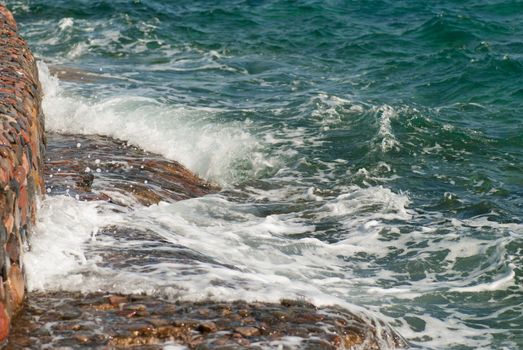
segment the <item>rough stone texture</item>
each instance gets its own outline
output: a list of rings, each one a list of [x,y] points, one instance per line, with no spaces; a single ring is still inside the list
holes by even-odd
[[[45,179],[47,191],[52,195],[63,194],[72,196],[82,200],[106,200],[119,204],[128,204],[120,202],[118,194],[123,194],[125,198],[131,193],[137,202],[146,205],[156,204],[160,201],[172,202],[196,197],[215,192],[218,188],[202,180],[177,162],[167,160],[155,154],[149,153],[120,141],[105,137],[94,135],[87,136],[77,135],[47,134],[48,141],[45,168]]]
[[[191,349],[280,349],[330,349],[385,349],[406,346],[406,342],[391,328],[384,323],[336,306],[318,308],[305,301],[285,300],[279,303],[202,301],[198,302],[183,301],[173,302],[153,296],[100,293],[83,294],[60,291],[47,293],[30,293],[24,308],[14,322],[6,349],[60,348],[87,349],[162,349],[169,344],[182,344]],[[45,174],[49,195],[70,195],[82,200],[107,200],[122,206],[130,205],[119,201],[131,195],[141,204],[148,205],[161,201],[174,201],[205,194],[217,190],[187,171],[183,166],[117,141],[97,136],[63,135],[49,134]],[[112,226],[101,228],[97,235],[109,235],[117,240],[140,240],[149,242],[130,249],[113,248],[86,252],[102,258],[98,265],[116,270],[151,262],[196,261],[219,264],[208,257],[161,239],[152,232],[136,230],[126,227]]]
[[[85,295],[74,293],[60,292],[47,294],[37,293],[29,297],[27,307],[15,321],[13,332],[9,339],[8,349],[60,348],[89,349],[162,349],[167,344],[182,344],[191,349],[297,349],[382,349],[406,346],[405,341],[383,322],[368,319],[339,307],[326,307],[318,308],[306,302],[285,300],[280,303],[216,302],[212,301],[194,302],[169,302],[149,296],[126,296],[97,293]],[[300,341],[279,347],[289,337],[295,337]]]
[[[0,343],[5,339],[9,331],[10,320],[20,307],[24,298],[24,271],[21,261],[22,248],[26,244],[28,235],[35,220],[36,202],[43,189],[43,153],[45,146],[43,113],[40,106],[41,92],[35,60],[25,41],[17,35],[17,26],[12,15],[4,6],[0,4],[0,242],[2,246],[0,250]]]

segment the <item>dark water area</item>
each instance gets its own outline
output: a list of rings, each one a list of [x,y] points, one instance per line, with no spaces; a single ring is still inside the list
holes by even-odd
[[[35,290],[137,292],[184,300],[206,298],[274,301],[286,297],[301,297],[316,304],[357,305],[371,311],[394,326],[415,347],[433,349],[523,348],[523,240],[523,6],[520,2],[491,0],[418,2],[410,1],[49,1],[7,1],[32,49],[40,59],[47,127],[53,132],[110,136],[182,163],[200,176],[223,187],[218,194],[150,209],[138,207],[112,218],[103,204],[72,203],[57,195],[42,212],[49,217],[40,225],[41,236],[70,227],[89,230],[117,222],[187,247],[209,258],[191,278],[176,273],[184,264],[153,263],[143,270],[128,267],[125,278],[136,282],[132,287],[121,285],[121,275],[94,258],[69,262],[70,268],[58,272],[38,270],[28,280]],[[54,218],[65,203],[79,212],[99,213],[88,216],[71,214],[67,223]],[[90,245],[80,238],[70,242],[81,257]],[[29,254],[30,261],[47,261],[44,251]],[[48,68],[72,72],[53,78]]]

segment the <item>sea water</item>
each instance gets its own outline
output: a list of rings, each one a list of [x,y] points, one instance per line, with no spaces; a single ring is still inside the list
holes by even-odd
[[[108,135],[180,162],[204,178],[223,187],[219,193],[200,198],[145,207],[135,204],[124,209],[105,202],[82,202],[67,196],[47,196],[40,209],[38,226],[25,261],[30,289],[146,293],[166,298],[277,301],[281,298],[302,298],[319,305],[336,304],[366,312],[389,322],[415,347],[431,349],[518,349],[523,347],[523,25],[523,6],[520,2],[492,0],[452,1],[305,1],[16,0],[7,1],[36,56],[45,93],[43,103],[48,131]],[[162,259],[122,262],[117,267],[104,263],[104,251],[146,246],[162,251]],[[115,225],[145,234],[129,238],[106,235],[102,229]],[[48,68],[81,70],[86,78],[58,80]],[[168,258],[181,248],[204,258],[194,260]]]

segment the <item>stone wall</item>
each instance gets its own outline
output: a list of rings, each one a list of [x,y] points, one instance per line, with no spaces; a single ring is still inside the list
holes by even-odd
[[[34,223],[38,198],[43,194],[43,153],[45,148],[44,119],[41,108],[41,91],[35,59],[24,40],[19,37],[16,23],[12,15],[4,6],[0,4],[0,239],[1,243],[0,258],[0,343],[5,340],[9,332],[11,320],[22,305],[25,287],[24,270],[21,260],[22,249],[27,243],[28,236]]]

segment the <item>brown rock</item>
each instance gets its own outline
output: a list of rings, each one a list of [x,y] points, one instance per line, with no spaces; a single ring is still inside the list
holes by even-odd
[[[118,197],[112,198],[106,191],[115,191],[133,196],[138,202],[144,205],[151,205],[163,201],[171,202],[195,197],[215,192],[219,189],[199,178],[176,162],[170,161],[115,140],[100,136],[68,135],[48,134],[47,156],[50,160],[45,163],[45,171],[47,175],[47,186],[53,188],[52,194],[63,194],[69,190],[68,194],[73,196],[78,194],[81,200],[96,200],[103,192],[108,200],[118,204]],[[71,183],[75,184],[73,189],[68,189],[66,183]],[[94,171],[85,173],[87,166]],[[81,143],[82,147],[77,148],[76,143]],[[94,159],[100,160],[94,165]],[[95,172],[98,167],[101,171]]]
[[[11,298],[13,305],[16,310],[22,305],[25,292],[25,283],[24,278],[20,269],[17,264],[12,264],[9,271],[8,276],[8,281],[7,281],[10,293]]]
[[[121,304],[123,304],[128,302],[128,298],[125,296],[116,295],[112,295],[108,297],[108,299],[109,303],[114,306],[118,306]]]
[[[7,232],[12,232],[14,225],[14,215],[12,214],[8,214],[8,215],[4,222]]]
[[[20,244],[17,239],[15,234],[10,234],[9,237],[8,241],[5,248],[6,252],[11,260],[11,261],[18,262],[20,254]]]
[[[322,307],[317,309],[304,305],[285,306],[278,303],[215,302],[211,301],[193,302],[180,301],[174,304],[150,296],[140,295],[128,295],[128,306],[123,309],[139,312],[153,309],[153,316],[135,317],[115,317],[115,307],[107,302],[110,296],[99,293],[84,295],[77,293],[56,292],[47,294],[41,293],[33,294],[28,300],[28,305],[13,328],[14,333],[9,341],[13,349],[19,348],[23,342],[18,340],[30,335],[34,341],[31,348],[56,348],[62,346],[88,350],[92,348],[135,347],[142,349],[161,349],[161,344],[167,341],[174,341],[193,349],[236,349],[253,347],[253,342],[264,344],[271,341],[279,341],[288,336],[301,338],[305,349],[343,349],[358,348],[375,350],[405,346],[405,342],[391,329],[383,323],[366,323],[357,315],[338,307]],[[238,321],[220,314],[225,309],[238,316],[246,311],[251,315]],[[77,311],[74,319],[63,320],[63,313]],[[90,341],[85,344],[81,338],[73,339],[73,334],[88,336]],[[238,326],[243,322],[253,319],[256,326]],[[281,312],[288,316],[283,319],[273,316]],[[54,323],[49,334],[46,327],[50,322]],[[322,317],[321,321],[315,316],[316,310]],[[110,306],[105,311],[100,305]],[[72,333],[77,329],[82,333]]]
[[[89,336],[81,334],[76,334],[72,337],[76,340],[81,343],[88,343],[90,341]]]
[[[135,316],[137,312],[138,311],[134,310],[124,309],[126,310],[121,310],[117,312],[117,315],[125,317],[130,318]]]
[[[246,347],[248,347],[252,344],[247,339],[243,338],[239,338],[235,340],[237,341],[236,342],[240,345]]]
[[[169,325],[170,324],[170,320],[158,318],[154,316],[153,317],[146,319],[146,321],[156,328],[163,326]]]
[[[238,314],[242,317],[247,317],[249,315],[249,311],[246,309],[240,309],[238,312]]]
[[[242,321],[242,324],[251,324],[256,322],[256,319],[254,317],[250,316],[249,317],[245,317]]]
[[[202,344],[204,340],[203,337],[199,336],[195,337],[194,337],[188,341],[188,344],[190,348],[195,348],[201,344]]]
[[[113,310],[118,306],[112,304],[106,303],[104,304],[94,305],[93,308],[100,311]]]
[[[258,329],[259,328],[246,326],[247,327],[238,327],[233,330],[245,337],[249,337],[258,336],[260,335],[260,330]]]
[[[10,318],[3,304],[1,302],[0,305],[0,342],[2,342],[6,339],[9,334],[10,326]]]
[[[203,322],[205,323],[201,323],[198,327],[198,331],[202,332],[203,333],[215,332],[217,331],[217,327],[215,323],[213,322]]]

